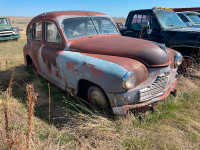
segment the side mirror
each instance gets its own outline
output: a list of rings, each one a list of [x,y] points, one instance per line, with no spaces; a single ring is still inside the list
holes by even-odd
[[[151,35],[151,34],[153,30],[154,29],[147,29],[147,34],[150,35]]]

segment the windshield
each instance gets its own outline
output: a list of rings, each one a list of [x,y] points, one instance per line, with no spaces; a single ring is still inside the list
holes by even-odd
[[[75,17],[77,18],[72,18],[64,19],[62,23],[62,27],[64,30],[65,34],[69,40],[81,37],[94,35],[103,34],[118,34],[118,30],[116,28],[114,24],[111,20],[110,18],[104,17]]]
[[[168,28],[173,28],[188,27],[185,24],[175,12],[171,11],[157,11],[155,12],[159,21],[163,28],[170,29]]]
[[[193,14],[191,13],[186,15],[196,24],[200,24],[200,19],[198,15],[197,14]]]
[[[3,24],[8,24],[8,22],[6,18],[0,18],[0,25]]]

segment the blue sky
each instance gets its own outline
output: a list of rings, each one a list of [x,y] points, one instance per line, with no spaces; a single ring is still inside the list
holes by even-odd
[[[0,0],[0,16],[35,16],[41,13],[52,11],[67,10],[86,10],[102,12],[107,14],[112,17],[126,17],[129,11],[131,10],[142,9],[151,8],[154,6],[171,8],[194,7],[200,7],[200,0]]]

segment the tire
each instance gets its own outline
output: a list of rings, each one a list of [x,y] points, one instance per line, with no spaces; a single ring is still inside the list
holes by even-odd
[[[107,111],[109,110],[109,105],[108,100],[106,96],[102,90],[98,87],[94,85],[93,85],[89,87],[87,93],[88,101],[93,107]]]

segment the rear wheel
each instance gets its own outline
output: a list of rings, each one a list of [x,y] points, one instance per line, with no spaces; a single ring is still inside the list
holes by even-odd
[[[103,91],[98,87],[93,85],[94,86],[90,86],[88,90],[88,100],[90,104],[96,108],[102,109],[107,111],[109,108],[109,106],[107,98]]]

